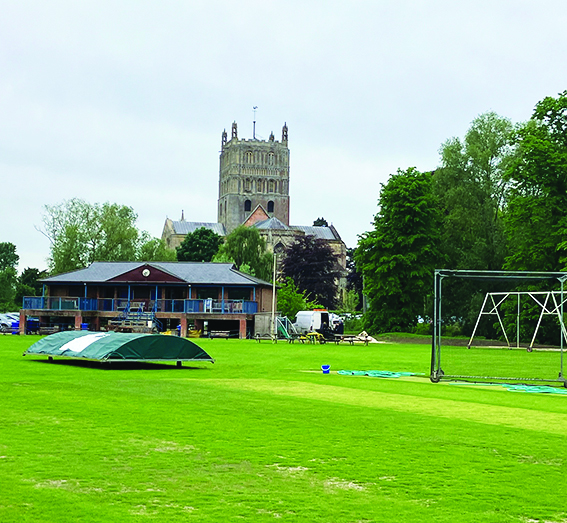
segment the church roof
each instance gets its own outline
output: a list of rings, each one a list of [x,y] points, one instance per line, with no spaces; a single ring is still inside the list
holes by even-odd
[[[179,221],[171,221],[175,235],[176,234],[184,235],[195,232],[195,230],[203,227],[212,231],[221,236],[226,236],[226,231],[224,225],[220,223],[200,222],[191,222],[183,220]]]
[[[254,224],[252,226],[259,229],[265,230],[269,229],[274,230],[290,230],[290,227],[286,225],[277,218],[273,217],[266,220],[261,221]]]
[[[280,230],[297,231],[303,233],[307,236],[312,236],[318,239],[327,240],[341,240],[340,236],[334,227],[335,226],[300,226],[296,225],[288,226],[279,220],[278,218],[273,217],[266,220],[260,221],[250,225],[260,230]]]
[[[306,236],[313,236],[316,238],[326,240],[339,240],[341,239],[336,230],[333,226],[328,227],[322,226],[300,226],[294,225],[289,227],[292,229],[304,232]]]

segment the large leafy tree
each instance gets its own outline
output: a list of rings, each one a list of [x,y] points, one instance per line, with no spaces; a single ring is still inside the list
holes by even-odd
[[[99,204],[91,204],[79,199],[72,199],[57,205],[46,205],[44,217],[45,234],[51,240],[49,263],[52,275],[85,267],[95,261],[120,261],[135,260],[140,236],[135,224],[137,217],[132,208],[109,203]]]
[[[51,273],[56,274],[83,268],[95,261],[161,261],[174,260],[174,253],[167,252],[158,239],[156,243],[146,232],[140,232],[136,226],[137,215],[131,207],[107,202],[103,204],[92,204],[79,199],[72,199],[57,205],[46,205],[43,219],[46,235],[51,241],[49,262]]]
[[[418,316],[424,314],[426,296],[431,292],[432,274],[439,257],[438,248],[440,215],[437,202],[432,190],[432,177],[430,173],[422,173],[413,168],[397,171],[381,189],[379,201],[379,211],[374,218],[374,229],[361,235],[355,257],[356,262],[364,277],[364,291],[368,299],[368,306],[365,316],[365,327],[375,333],[408,330],[416,324]]]
[[[433,175],[433,189],[438,201],[442,217],[440,229],[440,267],[455,269],[501,270],[507,251],[504,221],[502,215],[509,190],[504,174],[510,163],[514,150],[512,143],[513,123],[490,111],[475,118],[463,139],[451,138],[440,147],[441,165]],[[480,305],[487,290],[499,290],[492,282],[448,280],[444,286],[443,294],[445,319],[458,318],[462,332],[470,334],[474,326]]]
[[[217,253],[223,241],[223,238],[210,229],[204,227],[200,227],[193,232],[188,234],[177,249],[177,261],[184,261],[210,262]]]
[[[267,251],[266,242],[260,235],[257,229],[251,227],[239,226],[226,237],[224,242],[220,247],[218,253],[214,256],[213,261],[225,262],[229,261],[235,264],[236,268],[264,280],[271,281],[272,275],[273,255]]]
[[[441,167],[435,171],[433,187],[443,214],[441,228],[440,249],[443,255],[443,265],[448,268],[459,269],[501,270],[506,253],[506,245],[502,209],[505,202],[508,186],[504,178],[504,173],[510,162],[513,152],[511,144],[513,125],[509,120],[490,112],[479,116],[472,123],[463,140],[453,138],[444,143],[441,148]]]
[[[19,257],[16,252],[16,246],[9,242],[0,242],[0,312],[16,309],[14,302],[17,280],[17,274],[16,267],[19,261]]]
[[[38,280],[48,277],[48,271],[41,271],[36,268],[31,268],[27,267],[21,274],[18,279],[20,284],[33,288],[34,294],[32,295],[38,295],[42,293],[42,283]]]
[[[15,302],[18,307],[22,305],[23,297],[28,296],[38,296],[42,294],[42,287],[43,285],[40,280],[48,276],[48,271],[41,271],[36,268],[26,268],[17,279],[15,297]]]
[[[312,236],[302,236],[287,248],[281,266],[282,273],[285,278],[291,278],[299,290],[310,300],[317,302],[328,308],[335,308],[337,304],[337,283],[342,274],[337,258],[330,247],[323,240],[317,239]]]
[[[554,271],[567,269],[567,90],[556,97],[547,97],[537,104],[530,120],[518,130],[515,136],[517,152],[508,170],[508,179],[512,187],[506,215],[510,253],[506,261],[506,268],[517,270],[540,270]]]
[[[19,256],[16,252],[16,247],[13,243],[7,242],[0,242],[0,270],[4,270],[10,268],[16,268],[19,260]]]
[[[0,312],[12,311],[19,308],[15,303],[15,295],[17,279],[17,273],[15,268],[8,268],[0,272]]]
[[[537,103],[530,120],[521,126],[515,134],[516,153],[507,172],[507,179],[511,186],[510,194],[505,214],[509,252],[505,265],[508,270],[556,271],[567,270],[567,90],[554,98],[549,96]],[[519,333],[527,340],[541,320],[537,341],[541,343],[557,343],[557,323],[548,317],[540,318],[538,309],[527,302],[522,304],[522,319],[521,328],[528,331]],[[515,332],[516,308],[514,304],[504,304],[504,324]],[[518,290],[549,290],[548,286],[534,284],[521,286]]]
[[[139,261],[157,262],[158,261],[177,261],[176,251],[168,248],[164,240],[157,238],[152,238],[146,233],[142,233],[142,240],[137,257]]]

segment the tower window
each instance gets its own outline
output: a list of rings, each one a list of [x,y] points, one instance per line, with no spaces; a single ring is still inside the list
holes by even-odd
[[[244,211],[246,212],[250,212],[251,210],[251,202],[250,200],[246,200],[244,204]]]
[[[273,213],[274,211],[274,202],[272,201],[268,201],[267,210],[269,213]]]

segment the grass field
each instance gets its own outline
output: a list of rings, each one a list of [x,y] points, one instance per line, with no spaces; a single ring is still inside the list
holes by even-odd
[[[567,396],[511,393],[502,388],[433,384],[425,377],[387,379],[321,374],[320,365],[332,364],[332,371],[344,369],[429,372],[430,345],[379,344],[366,347],[307,345],[230,340],[197,340],[218,362],[180,369],[170,366],[105,367],[93,364],[47,363],[45,358],[21,356],[36,337],[0,336],[0,522],[242,521],[369,522],[395,521],[470,522],[566,522],[567,510],[563,493],[567,460]]]
[[[548,381],[557,381],[561,367],[562,353],[557,349],[538,349],[529,353],[525,348],[489,347],[475,347],[469,348],[461,346],[459,347],[441,347],[441,367],[446,375],[459,375],[516,378],[530,383],[532,378]],[[567,369],[567,362],[564,362],[564,369]]]

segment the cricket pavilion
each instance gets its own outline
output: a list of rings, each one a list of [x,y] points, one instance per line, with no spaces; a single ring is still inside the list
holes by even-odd
[[[124,332],[176,331],[185,338],[189,332],[207,335],[214,333],[243,338],[266,331],[274,302],[272,284],[236,270],[232,263],[178,262],[95,262],[86,268],[43,279],[43,297],[24,297],[19,324],[20,333],[38,332],[47,333],[65,330],[90,330],[95,331],[116,330]]]

